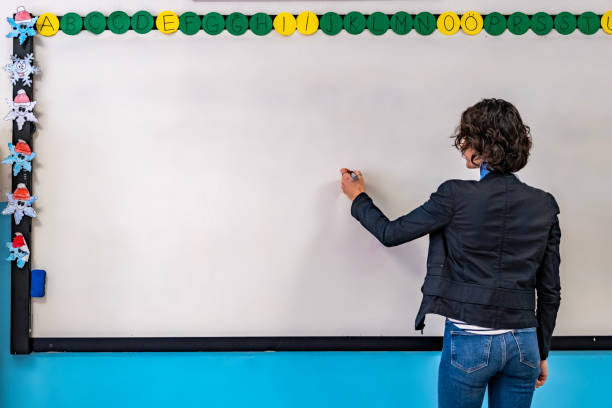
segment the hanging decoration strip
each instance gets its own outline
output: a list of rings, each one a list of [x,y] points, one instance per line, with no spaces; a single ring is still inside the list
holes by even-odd
[[[33,100],[33,80],[39,69],[34,62],[34,56],[33,37],[37,34],[34,28],[39,18],[32,15],[21,5],[14,15],[6,19],[11,29],[6,36],[13,39],[13,53],[9,56],[11,62],[2,67],[8,73],[10,82],[13,86],[13,98],[5,98],[10,110],[3,119],[13,121],[12,143],[9,143],[10,155],[1,162],[12,166],[12,177],[13,193],[5,193],[9,204],[1,211],[1,215],[13,215],[12,229],[13,241],[6,244],[9,251],[8,261],[16,261],[15,265],[18,269],[12,269],[13,284],[24,288],[29,285],[29,267],[24,269],[30,257],[30,251],[27,245],[31,232],[31,218],[38,216],[32,205],[38,197],[31,195],[32,185],[32,159],[37,155],[32,150],[33,135],[35,130],[35,125],[38,121],[33,111],[37,102]],[[26,311],[25,306],[20,304],[17,308]],[[18,272],[25,269],[25,273]]]
[[[12,122],[12,141],[8,145],[10,154],[1,162],[12,167],[12,193],[6,192],[8,203],[1,213],[12,217],[11,230],[11,241],[5,244],[8,253],[5,259],[11,263],[11,333],[10,350],[12,354],[29,353],[31,349],[30,342],[31,303],[30,299],[31,279],[31,252],[28,244],[31,240],[32,219],[38,215],[33,206],[38,197],[32,193],[33,160],[36,156],[33,147],[34,134],[38,120],[34,112],[36,105],[33,92],[34,76],[39,73],[39,67],[35,64],[34,39],[37,33],[35,27],[39,18],[32,15],[21,5],[12,17],[6,17],[9,27],[7,38],[12,38],[13,52],[8,56],[10,62],[3,66],[13,87],[12,96],[5,98],[9,109],[4,119]]]
[[[460,31],[469,35],[476,35],[484,31],[492,36],[499,36],[507,30],[514,35],[522,35],[530,30],[537,35],[547,35],[554,29],[558,34],[567,35],[577,31],[590,36],[601,30],[612,35],[612,9],[600,15],[589,11],[578,15],[568,12],[553,14],[540,12],[530,15],[520,12],[506,15],[496,12],[483,15],[473,10],[460,15],[450,11],[439,14],[424,12],[413,14],[402,11],[391,14],[376,12],[365,14],[355,11],[343,15],[333,12],[318,15],[311,11],[304,11],[295,16],[287,11],[274,15],[259,12],[249,16],[238,12],[225,15],[215,12],[201,15],[189,11],[179,15],[171,11],[164,11],[155,16],[146,11],[139,11],[131,16],[122,11],[115,11],[107,16],[95,10],[84,16],[71,12],[59,17],[51,13],[41,14],[35,24],[37,32],[44,36],[54,36],[59,30],[68,35],[75,35],[85,30],[97,35],[108,29],[115,34],[122,34],[130,30],[143,35],[154,29],[166,34],[180,31],[186,35],[194,35],[201,30],[210,35],[217,35],[226,30],[237,37],[249,30],[257,36],[268,35],[272,30],[287,37],[297,31],[304,35],[311,35],[319,30],[328,35],[337,35],[343,30],[352,35],[360,34],[366,30],[373,35],[382,35],[390,30],[395,34],[404,35],[413,31],[424,36],[432,34],[436,29],[444,35],[454,35]]]

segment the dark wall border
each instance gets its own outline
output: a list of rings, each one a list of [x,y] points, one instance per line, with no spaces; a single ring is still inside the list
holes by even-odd
[[[185,352],[208,351],[440,351],[442,347],[442,337],[423,336],[419,337],[366,336],[346,337],[336,337],[163,337],[159,338],[147,337],[130,337],[126,338],[116,337],[88,338],[31,338],[32,351],[39,352]],[[552,350],[612,350],[612,336],[555,336],[552,342]]]
[[[11,262],[11,327],[10,350],[11,354],[26,354],[31,352],[30,345],[30,324],[31,318],[30,283],[32,252],[31,241],[31,217],[24,217],[18,226],[15,222],[14,216],[10,215],[11,219],[11,242],[16,232],[21,232],[30,249],[30,260],[20,269],[15,261]],[[19,139],[26,141],[34,151],[33,136],[35,125],[29,121],[24,122],[23,129],[19,130],[17,124],[13,120],[12,135],[12,142],[15,146]],[[33,37],[29,36],[21,46],[18,38],[13,38],[13,54],[24,58],[27,54],[34,53]],[[12,176],[12,193],[19,183],[24,183],[33,196],[32,185],[33,167],[32,172],[22,171],[16,176]],[[33,93],[34,75],[32,75],[32,82],[31,86],[25,86],[19,80],[13,87],[13,99],[17,94],[18,90],[24,89],[30,100],[34,101]]]

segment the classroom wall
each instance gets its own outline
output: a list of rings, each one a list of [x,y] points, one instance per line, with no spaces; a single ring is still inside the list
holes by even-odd
[[[440,352],[290,352],[108,353],[38,353],[16,356],[9,354],[10,312],[10,264],[0,260],[0,408],[35,407],[41,408],[154,407],[245,407],[335,407],[431,407],[436,405],[436,380]],[[562,408],[589,407],[612,407],[612,397],[609,391],[609,372],[612,367],[612,351],[598,352],[553,352],[549,358],[550,381],[536,392],[533,406]],[[0,234],[6,243],[10,240],[10,217],[0,217]]]

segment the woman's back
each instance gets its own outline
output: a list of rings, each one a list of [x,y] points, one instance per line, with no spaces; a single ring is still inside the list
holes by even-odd
[[[448,252],[446,256],[447,262],[452,263],[454,274],[448,278],[468,282],[473,282],[493,288],[526,289],[533,290],[536,286],[536,272],[542,263],[550,231],[558,212],[555,201],[551,194],[525,184],[512,174],[490,173],[479,181],[455,180],[453,188],[454,207],[452,219],[445,229]]]

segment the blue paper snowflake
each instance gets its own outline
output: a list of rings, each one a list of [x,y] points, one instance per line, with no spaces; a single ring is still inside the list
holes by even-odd
[[[38,18],[39,17],[31,17],[24,7],[17,7],[17,13],[14,18],[7,17],[7,21],[11,26],[12,30],[7,34],[7,38],[14,38],[18,37],[20,45],[24,43],[28,36],[32,37],[36,35],[36,31],[34,30],[34,26]]]
[[[31,77],[39,72],[39,68],[32,64],[34,57],[32,53],[29,53],[25,57],[21,58],[16,55],[11,55],[10,57],[12,62],[4,66],[4,70],[8,72],[12,85],[16,85],[20,80],[24,86],[29,86],[33,83]]]
[[[24,141],[20,140],[16,146],[11,143],[8,144],[10,152],[10,155],[1,162],[4,164],[9,164],[13,165],[13,175],[17,176],[22,169],[27,172],[31,172],[32,168],[31,161],[35,158],[37,154],[33,152],[31,152],[29,147]]]
[[[8,261],[17,261],[17,267],[22,268],[28,262],[30,253],[29,249],[21,233],[15,233],[15,236],[12,242],[6,243],[6,246],[9,250],[9,256],[5,259]]]
[[[36,211],[31,206],[37,198],[37,196],[30,196],[24,184],[19,184],[17,189],[13,194],[9,193],[6,193],[8,203],[6,208],[2,211],[2,215],[14,214],[15,224],[19,225],[25,214],[33,218],[37,216]],[[23,190],[25,190],[25,195],[23,194]],[[22,193],[19,196],[18,193]]]

